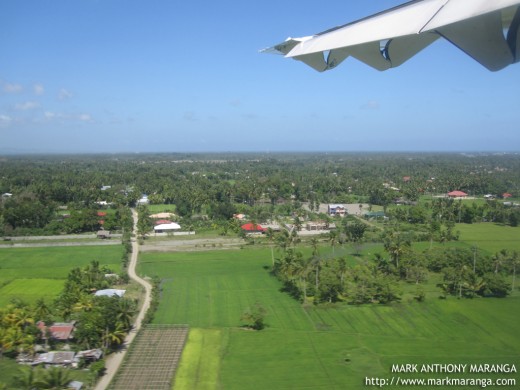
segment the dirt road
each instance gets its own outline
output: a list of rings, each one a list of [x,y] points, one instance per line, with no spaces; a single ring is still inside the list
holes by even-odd
[[[132,250],[131,259],[128,268],[128,273],[131,278],[143,286],[145,290],[145,297],[140,311],[135,321],[133,329],[127,336],[125,340],[124,347],[120,352],[114,353],[107,358],[106,363],[106,373],[97,384],[95,388],[97,390],[103,390],[107,388],[121,364],[130,345],[141,327],[142,321],[150,305],[151,299],[152,285],[148,282],[137,275],[135,271],[139,252],[139,245],[136,239],[132,237]],[[137,232],[137,212],[132,208],[132,212],[134,224],[133,228],[134,234]]]

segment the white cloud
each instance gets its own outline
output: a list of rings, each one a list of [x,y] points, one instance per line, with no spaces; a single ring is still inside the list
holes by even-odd
[[[360,108],[366,110],[376,110],[380,108],[379,102],[374,100],[369,100],[369,101],[362,105]]]
[[[93,121],[92,115],[86,113],[78,114],[69,114],[59,113],[48,111],[44,112],[44,120],[51,121],[60,121],[61,123],[78,121],[83,122],[89,122]]]
[[[58,99],[61,100],[66,100],[72,98],[72,93],[67,90],[63,88],[59,91],[58,95]]]
[[[35,95],[39,96],[44,94],[45,90],[43,85],[41,84],[34,84],[33,89]]]
[[[6,127],[11,123],[12,119],[12,118],[6,115],[0,114],[0,127]]]
[[[4,92],[9,93],[18,93],[22,91],[23,89],[23,88],[21,85],[17,84],[6,83],[8,84],[4,84],[3,88]]]
[[[46,111],[44,114],[44,118],[48,120],[51,120],[59,117],[59,114],[54,113],[52,112]]]
[[[31,101],[26,101],[28,102],[20,103],[16,104],[15,107],[16,110],[26,111],[27,110],[31,110],[39,107],[41,105],[37,102]]]

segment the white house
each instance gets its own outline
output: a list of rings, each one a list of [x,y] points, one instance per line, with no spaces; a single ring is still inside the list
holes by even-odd
[[[344,216],[346,215],[346,209],[344,205],[342,204],[329,204],[328,207],[328,213],[330,216],[334,216],[338,215],[343,217]]]
[[[148,205],[150,202],[147,195],[142,195],[141,199],[137,200],[137,204],[138,206],[141,205]]]
[[[103,289],[105,290],[100,290],[96,291],[94,295],[97,296],[105,296],[112,297],[114,296],[123,297],[126,291],[127,290],[113,289]]]
[[[154,232],[157,233],[161,233],[166,232],[164,233],[171,232],[181,229],[181,226],[178,224],[174,222],[170,222],[172,223],[162,224],[156,225],[154,228]]]

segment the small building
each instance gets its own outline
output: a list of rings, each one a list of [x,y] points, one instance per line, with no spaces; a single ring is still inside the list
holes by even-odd
[[[150,218],[155,219],[167,219],[174,218],[175,216],[175,214],[170,212],[162,212],[160,213],[152,214],[151,213]]]
[[[252,223],[248,223],[243,225],[242,224],[241,229],[244,231],[248,233],[263,233],[267,230],[261,226],[262,225]]]
[[[99,230],[97,233],[96,237],[100,239],[110,239],[111,237],[110,231],[106,230]]]
[[[92,362],[97,361],[102,358],[104,352],[100,349],[90,349],[92,350],[87,350],[79,351],[75,356],[74,361],[78,363],[81,358],[88,362]]]
[[[49,334],[52,339],[65,342],[70,340],[74,338],[73,334],[75,329],[75,321],[68,323],[55,323],[49,327],[46,326],[45,322],[39,321],[36,325],[40,330],[42,335],[42,339],[47,339],[47,334]]]
[[[113,296],[123,297],[126,292],[126,290],[114,289],[105,289],[103,290],[99,290],[94,293],[95,296],[100,296],[115,297]]]
[[[331,216],[336,216],[338,215],[342,217],[346,215],[346,209],[344,205],[340,204],[329,204],[328,207],[328,214]]]
[[[69,351],[50,351],[52,352],[43,353],[39,355],[32,363],[32,365],[44,364],[47,365],[59,365],[64,366],[73,364],[75,355],[75,352]]]
[[[464,198],[468,196],[468,194],[461,191],[455,190],[456,191],[452,191],[447,194],[449,198]]]
[[[150,204],[150,202],[147,195],[142,195],[142,197],[138,200],[137,201],[137,206],[142,205],[146,205]]]
[[[508,193],[504,193],[503,195],[502,193],[502,198],[506,199],[507,198],[511,198],[512,196],[512,194]]]
[[[171,224],[172,222],[172,221],[164,219],[160,219],[158,220],[154,221],[155,225],[167,224]]]
[[[83,382],[77,381],[72,381],[67,384],[67,389],[74,390],[81,390],[83,387]]]
[[[306,230],[309,231],[314,231],[329,230],[331,224],[328,224],[322,221],[318,221],[320,222],[310,222],[306,223]]]
[[[154,232],[157,233],[167,233],[172,232],[176,230],[180,230],[181,228],[181,226],[179,224],[172,222],[169,223],[156,225],[154,228]]]

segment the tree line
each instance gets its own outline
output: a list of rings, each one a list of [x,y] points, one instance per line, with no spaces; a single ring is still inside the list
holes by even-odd
[[[513,154],[496,155],[492,154],[463,155],[459,154],[377,154],[371,153],[295,154],[223,154],[211,155],[183,154],[72,156],[30,156],[6,157],[0,160],[0,194],[4,194],[0,202],[0,227],[4,234],[24,233],[24,229],[46,229],[53,234],[59,231],[78,232],[98,228],[93,212],[100,207],[98,202],[106,202],[116,209],[123,206],[134,206],[142,194],[147,194],[152,203],[173,204],[179,216],[188,218],[205,214],[214,220],[226,220],[234,213],[246,210],[261,217],[275,213],[289,213],[306,201],[312,210],[321,204],[362,202],[387,207],[399,196],[413,202],[427,194],[443,194],[456,189],[478,196],[489,194],[501,196],[506,192],[518,197],[520,178],[520,156]],[[460,206],[455,212],[455,222],[490,220],[517,223],[519,214],[498,206],[486,211]],[[68,220],[60,220],[56,210],[66,205],[71,212]],[[105,222],[114,227],[121,227],[117,218]],[[420,212],[410,218],[423,218]]]

